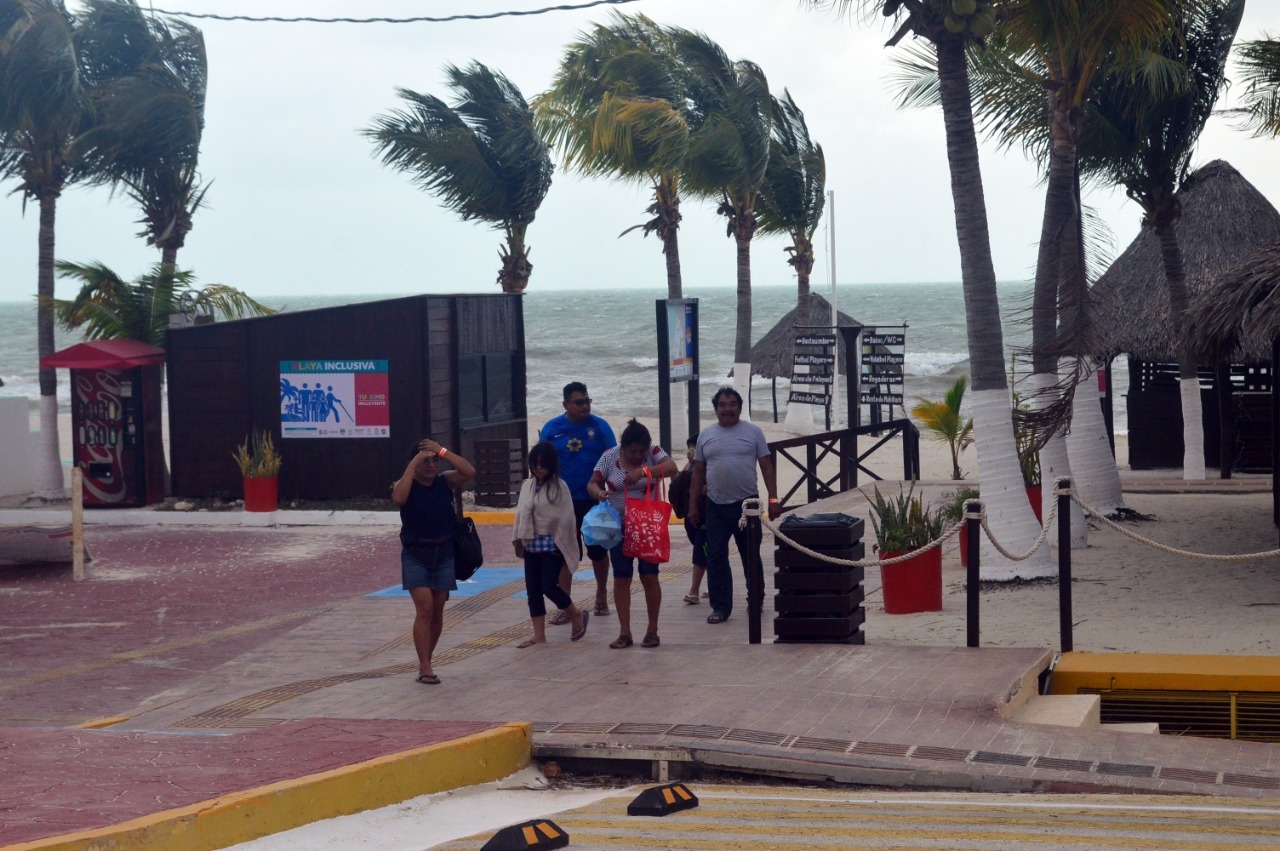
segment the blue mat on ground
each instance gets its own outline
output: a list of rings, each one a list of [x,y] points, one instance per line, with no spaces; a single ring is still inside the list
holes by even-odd
[[[458,589],[450,594],[451,599],[470,597],[512,581],[522,580],[524,575],[523,566],[498,565],[493,567],[485,566],[480,568],[470,580],[458,583]],[[369,594],[368,597],[409,597],[409,593],[398,584]],[[574,575],[574,582],[590,580],[594,583],[594,573],[588,568],[577,571]],[[527,600],[527,593],[523,589],[513,596]]]

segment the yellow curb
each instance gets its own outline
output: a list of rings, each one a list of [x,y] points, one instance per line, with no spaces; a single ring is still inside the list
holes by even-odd
[[[531,764],[532,735],[529,723],[508,723],[484,732],[266,786],[135,819],[122,824],[7,846],[2,851],[115,851],[125,849],[159,849],[166,851],[212,851],[321,820],[387,806],[419,796],[497,780]]]
[[[103,729],[129,720],[130,716],[115,716],[89,720],[72,726],[73,729],[83,729],[90,730]]]

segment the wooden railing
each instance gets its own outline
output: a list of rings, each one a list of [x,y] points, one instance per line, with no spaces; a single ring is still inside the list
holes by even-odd
[[[799,477],[785,492],[780,492],[779,501],[784,508],[793,507],[791,500],[801,488],[805,487],[805,501],[811,503],[857,487],[860,472],[877,481],[883,478],[864,465],[870,456],[897,435],[902,435],[903,481],[920,478],[919,431],[912,421],[904,419],[798,437],[768,443],[781,491],[786,472],[799,471]],[[858,438],[861,434],[878,436],[877,442],[864,452],[858,452]],[[834,461],[827,464],[825,472],[821,468],[824,461]],[[803,460],[797,457],[800,448],[803,448]]]

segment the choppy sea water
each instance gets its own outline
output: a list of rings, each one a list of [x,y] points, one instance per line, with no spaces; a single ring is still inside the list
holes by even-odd
[[[657,358],[655,300],[666,297],[665,288],[538,291],[535,284],[525,296],[529,414],[535,422],[559,412],[562,385],[575,379],[587,383],[594,401],[594,411],[617,423],[631,416],[657,416]],[[958,283],[847,284],[838,289],[839,310],[868,325],[906,325],[905,397],[909,406],[917,396],[938,400],[958,377],[969,372],[962,286]],[[726,381],[731,366],[737,295],[732,288],[686,288],[685,297],[699,299],[701,388],[707,401],[717,385]],[[34,407],[38,392],[34,302],[0,302],[0,395],[28,395]],[[1025,283],[1002,283],[998,288],[1007,361],[1017,348],[1029,343],[1029,329],[1023,320],[1029,291]],[[753,339],[759,339],[796,303],[795,284],[756,286],[753,290]],[[260,301],[283,310],[301,310],[394,296],[362,295],[321,297],[263,296]],[[771,415],[771,381],[757,377],[753,383],[753,410],[758,420]],[[1114,363],[1116,387],[1127,387],[1123,359]],[[58,331],[58,349],[79,342],[78,335]],[[1123,405],[1116,401],[1116,431],[1124,432]],[[65,410],[69,397],[64,373],[58,392]],[[785,406],[787,381],[778,379],[779,407]],[[829,298],[827,288],[816,289]],[[703,407],[709,417],[709,400]]]

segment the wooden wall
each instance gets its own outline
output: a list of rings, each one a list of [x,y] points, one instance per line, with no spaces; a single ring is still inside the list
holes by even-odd
[[[281,498],[326,499],[387,495],[391,484],[403,470],[415,441],[429,435],[466,456],[476,437],[509,437],[527,440],[522,296],[504,295],[424,295],[170,330],[168,347],[170,436],[173,494],[180,496],[240,496],[240,474],[230,455],[253,427],[270,431],[284,459],[279,486]],[[280,360],[388,360],[390,438],[282,438],[280,416]],[[478,360],[506,364],[512,379],[500,389],[506,400],[488,398],[485,387],[464,379],[460,366],[474,367]],[[482,411],[465,426],[459,405],[478,396]]]

